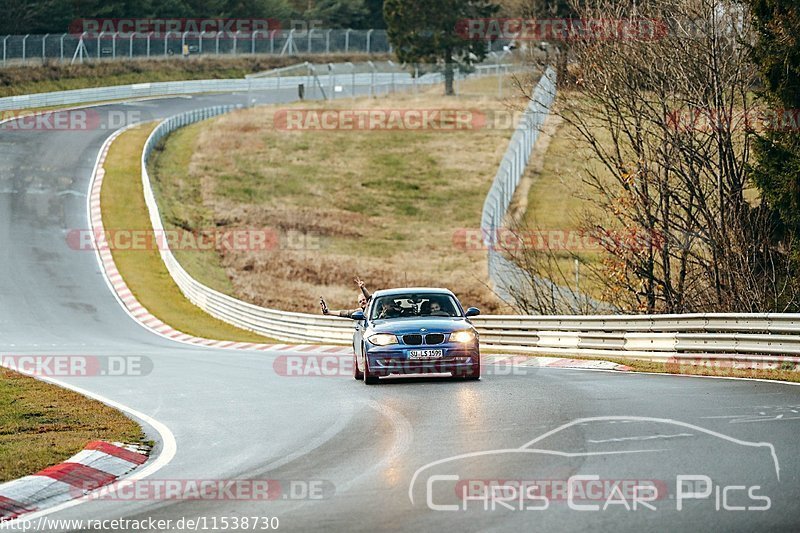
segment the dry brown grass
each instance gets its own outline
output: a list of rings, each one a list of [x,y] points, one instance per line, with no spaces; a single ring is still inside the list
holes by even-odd
[[[318,312],[318,297],[324,295],[332,307],[351,307],[355,304],[356,288],[351,278],[358,273],[372,289],[400,286],[441,286],[451,288],[466,305],[476,305],[488,312],[500,312],[501,304],[486,286],[485,253],[460,251],[453,244],[454,232],[461,228],[479,228],[482,204],[510,138],[510,129],[483,129],[455,132],[286,131],[274,128],[275,106],[231,113],[208,124],[192,126],[167,141],[166,149],[154,163],[160,200],[167,222],[180,227],[273,228],[281,234],[281,247],[269,251],[223,252],[219,266],[232,285],[228,292],[259,305],[297,311]],[[441,87],[418,95],[400,95],[377,99],[344,99],[329,103],[302,103],[279,108],[427,109],[477,109],[490,112],[525,103],[497,99],[497,80],[461,83],[461,97],[451,99],[440,95]],[[208,270],[217,268],[205,261],[191,274],[213,280]],[[306,242],[292,241],[292,236],[306,236]]]

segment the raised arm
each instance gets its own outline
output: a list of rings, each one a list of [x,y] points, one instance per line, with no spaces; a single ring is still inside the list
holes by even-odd
[[[357,275],[354,279],[354,280],[367,300],[371,300],[371,294],[365,286],[365,284]]]

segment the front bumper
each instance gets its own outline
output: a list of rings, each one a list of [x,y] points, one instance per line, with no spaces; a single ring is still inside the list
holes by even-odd
[[[413,374],[449,373],[455,375],[472,375],[480,363],[480,354],[478,345],[467,346],[451,343],[437,345],[415,346],[400,345],[387,347],[374,347],[367,350],[370,373],[377,376]],[[418,359],[410,359],[408,352],[413,349],[442,349],[444,353],[442,358]]]

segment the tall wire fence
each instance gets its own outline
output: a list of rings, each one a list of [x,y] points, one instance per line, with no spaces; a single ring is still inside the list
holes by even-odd
[[[348,29],[312,30],[282,30],[256,31],[251,33],[195,32],[168,32],[164,34],[142,33],[123,34],[102,32],[98,34],[78,34],[12,35],[0,36],[0,47],[2,51],[2,65],[6,66],[47,61],[74,62],[139,58],[154,58],[190,56],[263,54],[284,55],[332,53],[362,53],[371,54],[390,53],[392,48],[385,30],[358,30]]]

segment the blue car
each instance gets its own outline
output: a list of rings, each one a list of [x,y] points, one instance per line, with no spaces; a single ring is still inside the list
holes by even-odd
[[[425,288],[404,288],[377,291],[372,296],[366,312],[356,312],[351,316],[357,323],[353,339],[354,355],[354,378],[369,384],[376,384],[381,376],[411,374],[450,373],[453,377],[475,380],[480,378],[481,366],[478,334],[468,318],[480,314],[478,309],[471,307],[465,312],[454,294],[447,289]]]

